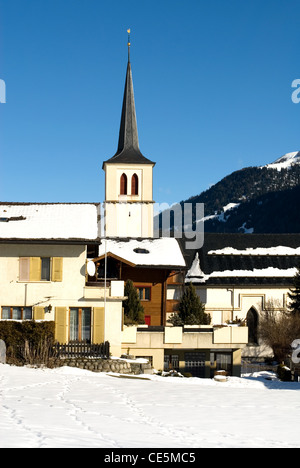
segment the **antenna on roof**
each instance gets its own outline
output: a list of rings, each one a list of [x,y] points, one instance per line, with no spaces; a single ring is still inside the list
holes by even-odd
[[[128,62],[130,62],[130,44],[131,46],[130,39],[130,34],[131,30],[129,29],[127,29],[128,37],[128,41],[127,46],[128,44]]]

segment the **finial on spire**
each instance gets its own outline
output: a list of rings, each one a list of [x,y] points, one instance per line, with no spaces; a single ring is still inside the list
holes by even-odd
[[[130,34],[131,30],[129,29],[127,29],[128,37],[128,41],[127,46],[128,44],[128,62],[130,62],[130,44],[131,46],[130,39]]]

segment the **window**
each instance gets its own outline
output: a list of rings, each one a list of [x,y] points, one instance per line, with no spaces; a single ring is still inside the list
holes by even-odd
[[[136,253],[143,254],[149,254],[150,252],[150,251],[144,248],[143,248],[137,247],[139,248],[135,248],[132,250]]]
[[[252,307],[248,312],[246,318],[248,330],[248,344],[251,345],[257,345],[258,343],[258,315],[255,309]]]
[[[44,281],[50,281],[50,258],[48,257],[44,257],[46,258],[41,258],[41,280]]]
[[[123,173],[120,180],[120,194],[123,195],[127,195],[127,177],[125,173]]]
[[[139,293],[139,297],[141,301],[150,301],[151,299],[151,287],[144,287],[140,286],[142,287],[137,287],[138,293]]]
[[[177,370],[179,369],[179,355],[176,354],[172,355],[165,354],[164,359],[164,369],[165,371],[169,371],[170,369]]]
[[[173,287],[167,286],[167,300],[171,300],[178,301],[180,300],[182,295],[182,291],[180,286],[178,287],[171,286]]]
[[[70,341],[82,341],[91,342],[91,308],[79,308],[75,307],[70,309]]]
[[[232,357],[231,353],[215,353],[216,366],[216,370],[223,370],[227,372],[230,376],[232,373]]]
[[[7,306],[3,306],[1,316],[2,320],[31,320],[32,318],[32,307],[23,307]]]
[[[62,281],[62,267],[63,261],[62,257],[20,257],[19,262],[19,281],[33,281],[37,282],[42,281]]]
[[[131,194],[134,195],[138,195],[138,178],[137,174],[133,174],[131,181]]]
[[[205,359],[206,357],[205,352],[186,352],[185,355],[185,372],[191,373],[193,376],[203,378],[205,377]]]

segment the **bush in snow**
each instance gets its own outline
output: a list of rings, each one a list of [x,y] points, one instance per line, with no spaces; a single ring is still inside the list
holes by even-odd
[[[291,345],[294,340],[300,338],[300,314],[294,314],[285,308],[276,300],[270,300],[266,302],[265,310],[261,312],[259,320],[259,335],[261,340],[272,349],[275,360],[280,363],[286,360],[291,354]]]
[[[289,368],[282,364],[280,364],[277,368],[277,372],[278,378],[282,381],[291,381],[291,371]]]
[[[36,322],[33,320],[27,320],[22,322],[5,320],[6,321],[0,321],[0,338],[6,343],[7,353],[7,362],[17,364],[47,364],[50,358],[54,342],[54,322],[50,321],[40,322]]]

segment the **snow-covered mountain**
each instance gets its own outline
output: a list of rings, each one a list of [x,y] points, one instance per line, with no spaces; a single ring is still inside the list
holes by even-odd
[[[197,203],[204,203],[204,218],[195,220],[204,223],[205,232],[283,233],[291,233],[300,232],[300,151],[285,154],[272,163],[262,166],[244,168],[227,176],[207,190],[180,203],[192,203],[195,208]]]
[[[292,166],[296,164],[300,164],[300,151],[296,152],[287,153],[276,160],[274,162],[262,167],[266,167],[272,169],[276,169],[280,171],[283,169],[288,169],[292,167]]]

